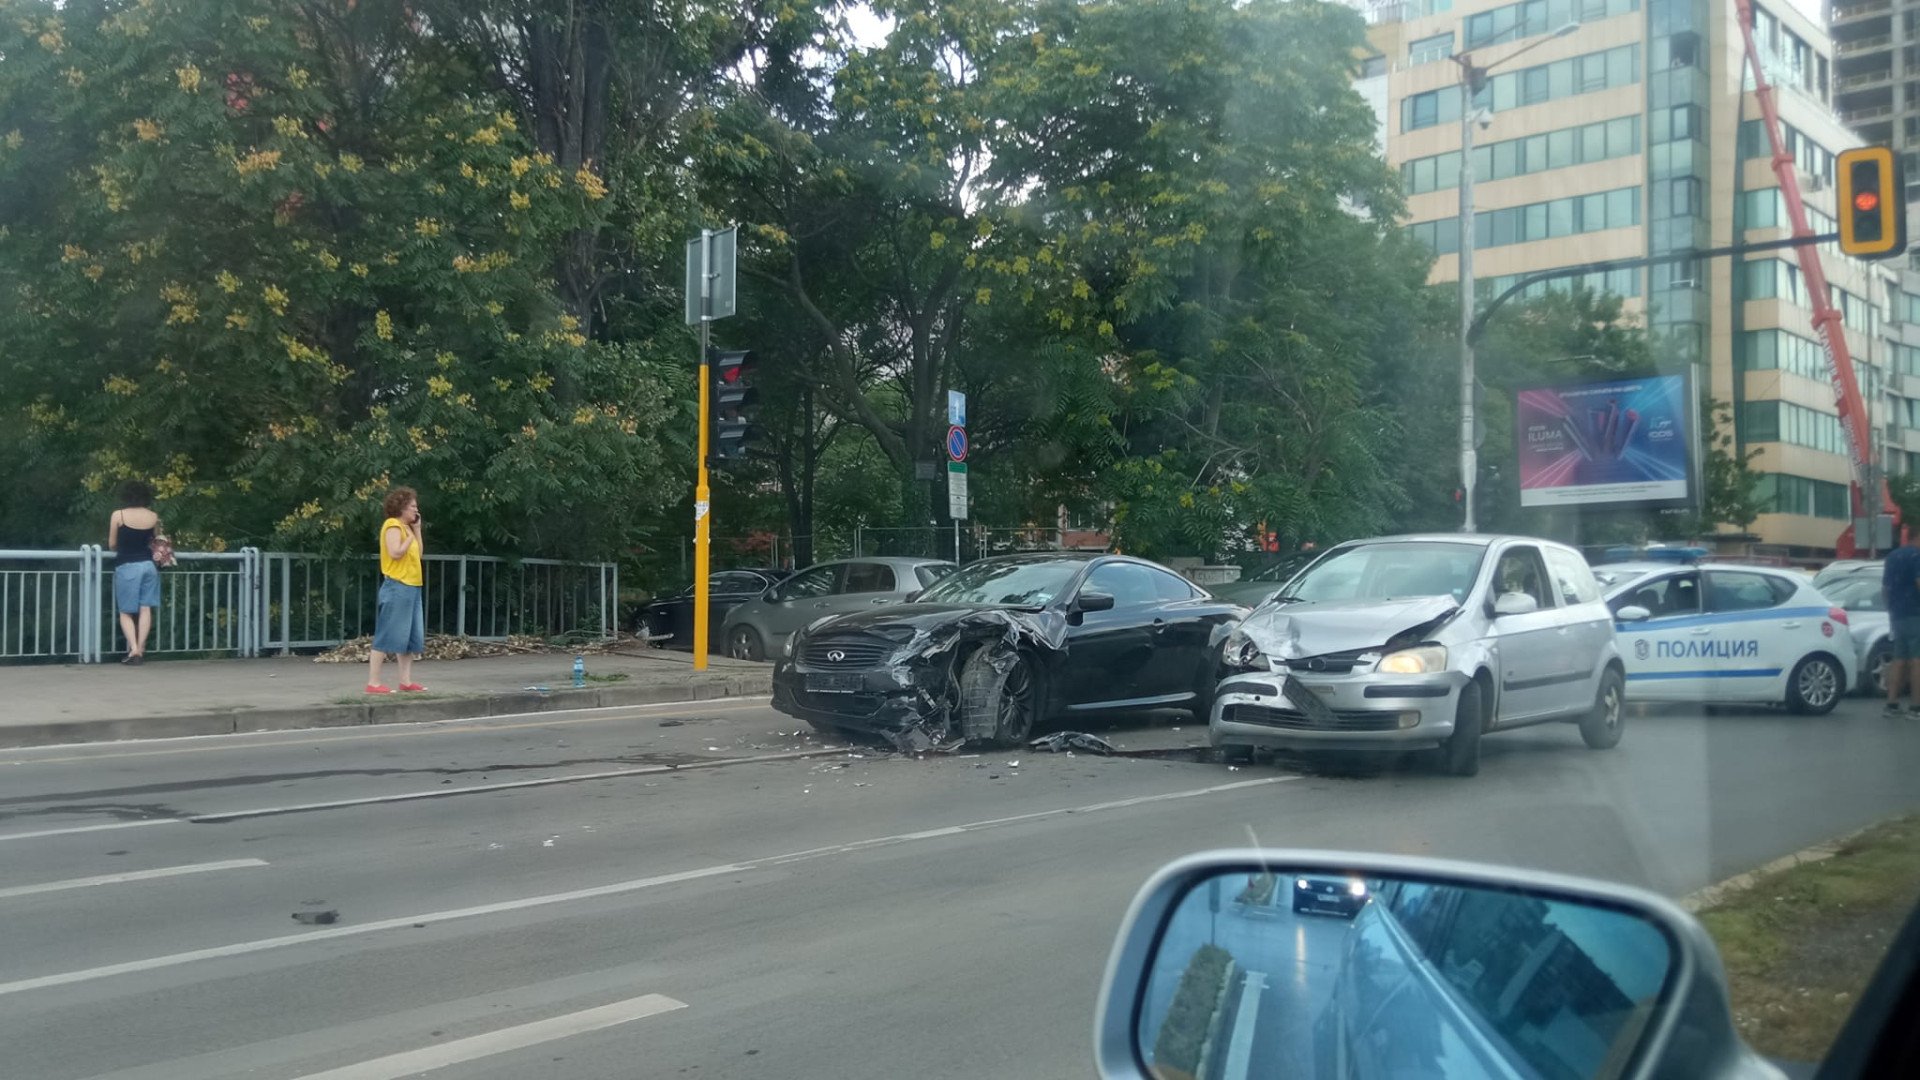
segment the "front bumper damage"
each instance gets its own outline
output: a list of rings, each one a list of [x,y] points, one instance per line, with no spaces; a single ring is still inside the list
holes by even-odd
[[[806,644],[775,663],[772,682],[774,709],[814,724],[880,736],[900,750],[910,752],[955,748],[966,743],[993,738],[997,708],[962,709],[960,689],[961,660],[978,649],[987,649],[989,662],[1003,680],[1020,653],[1056,654],[1064,647],[1067,627],[1064,616],[1052,611],[1034,612],[990,608],[969,612],[913,629],[911,637],[900,641],[895,627],[836,632],[831,622],[802,632]],[[879,665],[855,667],[820,662],[820,647],[841,640],[887,641],[887,655]],[[1045,708],[1043,693],[1036,695],[1036,707]],[[997,686],[986,700],[998,702]],[[833,690],[820,688],[830,678]]]
[[[1420,676],[1389,676],[1374,674],[1323,675],[1276,671],[1239,674],[1220,683],[1210,718],[1209,739],[1215,747],[1244,746],[1273,749],[1409,749],[1439,744],[1452,734],[1460,691],[1469,678],[1452,671]],[[1290,677],[1300,693],[1311,694],[1322,708],[1305,707],[1284,691]]]

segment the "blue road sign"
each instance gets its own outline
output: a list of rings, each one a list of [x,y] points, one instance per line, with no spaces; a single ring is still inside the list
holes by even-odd
[[[968,438],[964,428],[957,425],[950,427],[946,440],[946,450],[951,460],[958,462],[966,460],[968,451]]]

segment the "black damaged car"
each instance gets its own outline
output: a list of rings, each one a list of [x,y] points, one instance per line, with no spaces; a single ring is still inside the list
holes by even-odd
[[[1180,708],[1206,718],[1215,683],[1217,650],[1247,609],[1219,600],[1163,566],[1126,556],[1048,551],[975,561],[938,582],[908,603],[826,618],[797,633],[779,649],[773,677],[773,707],[822,731],[879,734],[905,750],[979,742],[1013,747],[1028,740],[1038,727],[1072,714]]]

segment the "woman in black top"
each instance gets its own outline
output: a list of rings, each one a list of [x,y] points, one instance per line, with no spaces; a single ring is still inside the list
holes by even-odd
[[[153,613],[160,603],[159,571],[153,560],[151,545],[160,528],[160,518],[151,508],[153,494],[150,486],[138,481],[129,481],[121,487],[121,508],[111,515],[108,545],[115,552],[114,595],[120,623],[128,644],[128,654],[121,663],[141,665],[153,621]]]

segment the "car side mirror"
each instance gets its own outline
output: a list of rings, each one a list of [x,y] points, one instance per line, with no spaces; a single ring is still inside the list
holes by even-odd
[[[1099,1075],[1111,1080],[1203,1076],[1202,1063],[1226,1061],[1238,1076],[1292,1075],[1303,1062],[1340,1062],[1344,1076],[1441,1076],[1460,1069],[1485,1075],[1767,1075],[1767,1065],[1740,1040],[1733,1024],[1720,959],[1701,924],[1667,900],[1643,890],[1535,872],[1408,857],[1288,850],[1238,850],[1187,857],[1158,872],[1134,899],[1110,955],[1096,1015],[1095,1052]]]
[[[1074,609],[1079,612],[1095,612],[1111,610],[1115,607],[1115,599],[1112,595],[1095,591],[1082,591],[1075,600]]]
[[[1500,594],[1494,604],[1493,614],[1497,617],[1528,614],[1538,611],[1540,606],[1537,600],[1530,594],[1518,592]]]
[[[1623,622],[1636,623],[1645,621],[1651,617],[1651,612],[1643,606],[1637,605],[1626,605],[1615,613],[1616,620]]]
[[[907,594],[902,598],[902,602],[907,603],[912,603],[917,602],[925,589],[917,589]]]

